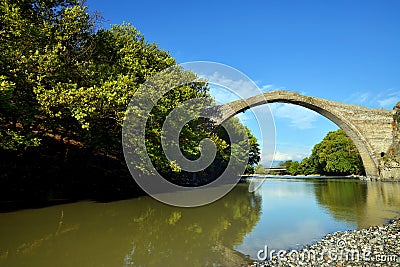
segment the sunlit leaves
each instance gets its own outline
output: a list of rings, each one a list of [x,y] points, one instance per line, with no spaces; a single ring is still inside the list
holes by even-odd
[[[97,29],[95,18],[90,15],[86,7],[78,1],[70,0],[16,1],[5,0],[0,2],[0,148],[24,151],[28,146],[37,146],[44,136],[59,136],[58,140],[69,139],[90,150],[122,158],[121,133],[127,107],[133,95],[149,78],[175,64],[175,60],[165,51],[161,50],[157,45],[148,43],[140,32],[130,24],[115,25],[108,29]],[[146,151],[159,171],[181,175],[181,170],[176,162],[169,162],[163,152],[161,145],[161,133],[164,120],[171,111],[187,100],[195,98],[206,98],[212,104],[206,81],[197,81],[180,86],[169,92],[158,101],[147,120],[146,139]],[[208,137],[215,143],[218,151],[217,160],[212,170],[219,169],[229,160],[230,152],[235,152],[236,148],[229,143],[225,132],[210,132],[210,122],[201,118],[192,121],[185,126],[180,134],[180,146],[185,156],[190,159],[196,159],[201,154],[200,141]],[[250,166],[259,161],[259,150],[255,138],[249,135],[251,145]],[[184,72],[182,77],[197,79],[193,73]],[[239,120],[230,122],[239,130],[240,126]],[[140,162],[136,162],[136,167],[145,171]]]
[[[364,170],[361,158],[355,146],[349,137],[345,133],[343,130],[337,130],[337,131],[328,133],[328,134],[321,143],[317,144],[313,149],[311,157],[316,167],[316,169],[324,173],[331,174],[329,173],[346,174],[362,174]]]
[[[343,130],[338,130],[333,132],[329,132],[325,138],[319,143],[314,146],[311,156],[304,159],[300,162],[290,160],[285,162],[286,170],[292,175],[296,175],[300,174],[307,175],[313,174],[334,175],[350,175],[348,174],[364,175],[364,169],[362,160],[357,149],[352,141]]]

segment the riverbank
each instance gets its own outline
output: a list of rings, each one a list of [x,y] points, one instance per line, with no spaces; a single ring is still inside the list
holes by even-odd
[[[85,147],[69,140],[63,141],[54,137],[47,137],[42,140],[42,146],[28,148],[22,152],[11,150],[0,150],[0,212],[22,209],[43,207],[66,203],[76,202],[82,200],[92,200],[105,202],[136,197],[145,195],[144,191],[136,184],[128,170],[121,155],[106,153]]]
[[[400,266],[400,218],[389,221],[387,224],[380,226],[373,226],[365,229],[345,231],[340,231],[327,235],[315,244],[306,246],[300,250],[282,251],[275,252],[271,250],[268,251],[268,255],[272,255],[271,259],[261,262],[257,262],[250,266],[255,267],[284,266],[333,266],[337,267],[346,266]],[[261,253],[260,255],[266,255]]]

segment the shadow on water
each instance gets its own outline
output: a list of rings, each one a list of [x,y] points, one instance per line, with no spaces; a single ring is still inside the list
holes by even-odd
[[[178,208],[162,204],[148,197],[139,198],[108,203],[83,202],[56,206],[42,209],[27,210],[0,214],[0,266],[24,266],[25,262],[29,266],[184,266],[239,266],[247,263],[249,259],[231,248],[243,241],[244,236],[250,232],[258,221],[261,210],[261,197],[248,192],[247,187],[243,185],[235,188],[227,195],[218,201],[203,207],[191,208]]]
[[[0,212],[29,208],[37,208],[51,206],[63,203],[71,203],[83,200],[92,200],[102,202],[106,202],[146,195],[132,178],[123,160],[113,156],[95,153],[87,149],[76,146],[67,146],[52,139],[45,139],[42,147],[33,147],[26,150],[22,154],[16,151],[0,150]]]

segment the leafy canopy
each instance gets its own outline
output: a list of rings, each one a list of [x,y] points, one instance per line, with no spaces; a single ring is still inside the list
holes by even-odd
[[[30,147],[41,146],[46,137],[56,138],[62,142],[69,144],[70,140],[93,153],[101,152],[122,159],[121,138],[122,125],[128,103],[139,87],[154,74],[175,64],[175,60],[155,44],[148,43],[140,32],[129,24],[115,25],[108,29],[98,29],[96,25],[96,16],[88,13],[87,8],[77,0],[5,0],[0,2],[0,103],[0,149],[22,151]],[[179,167],[168,162],[160,146],[162,120],[172,110],[186,100],[199,97],[209,97],[207,84],[203,82],[183,86],[171,92],[158,102],[151,115],[147,127],[147,147],[152,160],[161,172],[170,173],[179,173]],[[210,136],[202,125],[205,121],[197,120],[187,125],[180,137],[182,149],[188,158],[196,158],[200,152],[198,142],[208,136],[216,142],[218,149],[218,157],[213,168],[226,165],[231,147],[222,130]],[[259,160],[259,151],[257,141],[248,130],[251,150],[249,165],[249,172]],[[231,123],[239,126],[240,122],[234,119]]]
[[[307,175],[313,174],[332,175],[348,175],[352,174],[357,175],[364,175],[365,173],[361,157],[357,149],[352,141],[343,130],[340,129],[333,132],[329,132],[325,138],[319,143],[314,146],[311,156],[302,160],[301,163],[294,161],[286,161],[285,164],[287,171],[292,175],[296,175],[300,174]]]

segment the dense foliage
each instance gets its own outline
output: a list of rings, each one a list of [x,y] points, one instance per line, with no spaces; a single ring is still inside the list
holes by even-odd
[[[49,0],[47,1],[3,1],[0,7],[2,39],[0,43],[1,55],[1,90],[5,92],[5,99],[1,102],[9,104],[1,107],[1,133],[3,148],[12,149],[22,149],[28,146],[37,146],[44,135],[52,134],[82,142],[88,147],[110,149],[117,147],[120,137],[120,127],[128,101],[138,86],[154,73],[173,64],[174,60],[165,52],[146,42],[141,34],[129,25],[115,25],[109,30],[100,30],[95,32],[95,24],[85,7],[72,0],[58,1]]]
[[[122,125],[127,105],[138,87],[154,74],[175,64],[175,60],[155,44],[149,44],[134,27],[128,24],[115,25],[108,29],[98,29],[95,15],[90,15],[86,7],[76,0],[22,0],[16,1],[4,0],[0,4],[0,151],[15,151],[19,155],[34,147],[45,148],[47,139],[56,140],[65,146],[63,158],[69,160],[68,146],[77,146],[86,151],[85,156],[81,161],[86,161],[93,154],[109,155],[122,161],[121,134]],[[178,174],[180,166],[172,166],[163,154],[160,143],[162,120],[172,110],[182,102],[192,98],[209,97],[207,84],[203,82],[189,84],[176,89],[157,103],[147,124],[147,147],[152,160],[160,172]],[[194,121],[181,133],[182,149],[187,157],[195,158],[199,156],[198,142],[207,135],[201,126],[202,121]],[[222,131],[210,137],[216,141],[219,152],[214,170],[227,164],[230,145]],[[259,152],[257,141],[249,132],[251,151],[248,171],[252,171],[252,167],[259,161]],[[232,124],[240,124],[239,120],[232,120]]]
[[[362,160],[357,149],[351,140],[342,129],[333,132],[329,132],[325,138],[318,144],[314,146],[311,156],[304,159],[300,162],[288,160],[284,164],[288,172],[292,175],[296,175],[300,174],[305,175],[315,174],[328,175],[364,175],[365,173]]]
[[[268,171],[260,164],[258,164],[255,168],[254,173],[257,174],[268,174]]]

